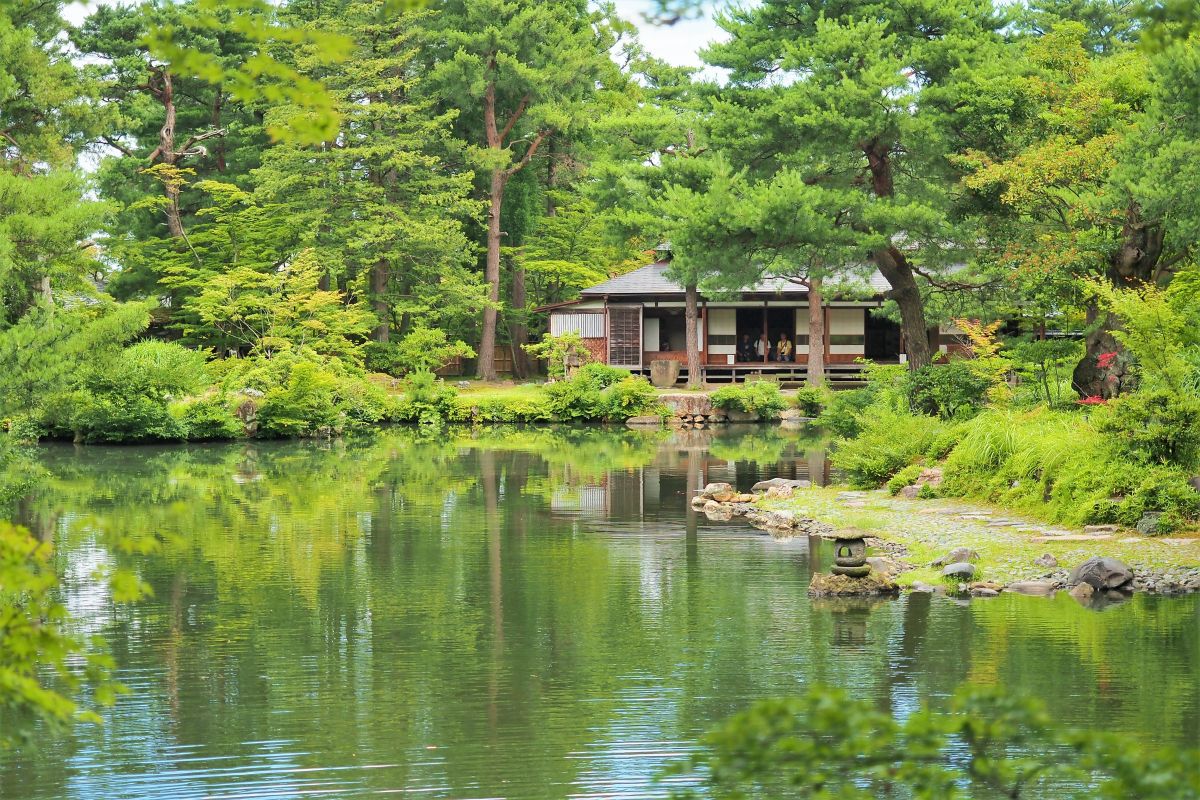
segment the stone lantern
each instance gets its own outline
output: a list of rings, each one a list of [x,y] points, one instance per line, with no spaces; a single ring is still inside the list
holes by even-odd
[[[860,530],[851,528],[838,530],[833,534],[835,541],[835,562],[831,569],[834,574],[857,578],[867,577],[872,569],[866,563],[866,552],[865,533]]]

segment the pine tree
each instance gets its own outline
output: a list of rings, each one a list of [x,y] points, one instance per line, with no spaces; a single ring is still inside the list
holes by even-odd
[[[828,189],[850,190],[865,196],[855,217],[838,219],[857,234],[858,243],[890,285],[887,296],[897,304],[911,366],[930,364],[932,354],[919,276],[935,276],[940,264],[956,256],[941,246],[953,228],[953,189],[959,177],[946,157],[954,152],[954,107],[946,98],[974,64],[999,57],[1001,19],[988,0],[852,0],[768,0],[760,5],[731,12],[722,22],[733,39],[709,49],[707,61],[731,69],[731,85],[719,96],[712,139],[722,144],[734,164],[749,164],[762,175],[792,169],[806,182]]]
[[[65,51],[61,36],[64,26],[58,3],[16,2],[0,8],[0,154],[0,326],[13,323],[41,298],[50,301],[54,290],[89,291],[87,276],[96,263],[84,240],[100,226],[103,206],[83,199],[84,183],[73,162],[87,139],[92,116],[91,87]]]
[[[341,33],[355,43],[350,59],[325,67],[317,53],[302,51],[297,54],[297,68],[325,83],[339,114],[340,126],[330,140],[314,146],[285,142],[270,149],[254,176],[260,201],[276,206],[287,223],[283,241],[312,249],[329,282],[342,289],[350,300],[369,299],[378,320],[372,338],[382,344],[414,327],[460,327],[483,300],[483,291],[472,271],[474,252],[464,226],[478,215],[479,204],[471,200],[473,173],[464,166],[464,153],[449,133],[455,112],[439,111],[421,88],[425,77],[416,58],[418,28],[428,12],[387,13],[387,0],[352,0],[343,3],[295,4],[291,13],[303,26]],[[267,121],[296,111],[284,106],[269,113]]]
[[[602,18],[589,12],[586,4],[577,0],[553,0],[534,3],[529,0],[446,0],[433,4],[425,44],[434,69],[431,88],[448,108],[463,109],[456,122],[457,133],[477,150],[487,201],[486,254],[484,276],[489,293],[482,315],[478,375],[491,381],[496,378],[495,354],[501,280],[502,216],[506,190],[512,178],[528,166],[550,135],[569,134],[586,120],[587,100],[596,92],[598,82],[614,68],[607,52],[611,40],[602,27]]]

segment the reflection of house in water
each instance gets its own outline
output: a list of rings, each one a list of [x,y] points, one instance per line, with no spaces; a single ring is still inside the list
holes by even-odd
[[[745,491],[756,481],[772,477],[807,480],[822,486],[829,482],[829,468],[825,449],[816,443],[799,439],[771,438],[767,446],[758,446],[761,440],[779,432],[760,426],[745,426],[750,429],[708,429],[674,431],[659,447],[652,459],[642,467],[621,467],[608,470],[600,474],[572,475],[570,469],[558,476],[549,503],[551,512],[633,521],[678,520],[681,509],[690,511],[690,497],[708,482],[726,482]]]

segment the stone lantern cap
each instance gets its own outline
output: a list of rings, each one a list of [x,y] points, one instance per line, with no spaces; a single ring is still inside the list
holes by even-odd
[[[834,531],[832,536],[835,540],[842,541],[858,540],[867,538],[869,534],[865,531],[855,528],[843,528]]]

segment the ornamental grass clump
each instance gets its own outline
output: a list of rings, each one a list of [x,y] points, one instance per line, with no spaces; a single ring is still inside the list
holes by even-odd
[[[1169,529],[1200,516],[1200,496],[1188,485],[1188,472],[1178,465],[1141,462],[1127,457],[1126,445],[1103,432],[1084,416],[1041,409],[1029,413],[991,409],[965,424],[963,437],[946,458],[942,492],[949,495],[970,496],[1007,506],[1041,511],[1055,521],[1071,524],[1112,523],[1134,526],[1147,511],[1164,512],[1165,520],[1158,529]]]
[[[921,461],[947,425],[937,418],[914,415],[885,407],[876,406],[864,420],[859,434],[856,438],[839,441],[831,457],[831,464],[845,474],[851,484],[857,488],[878,488],[903,469]]]

